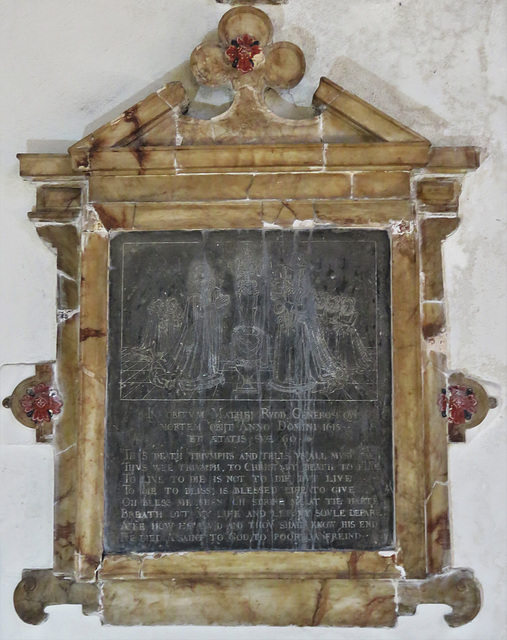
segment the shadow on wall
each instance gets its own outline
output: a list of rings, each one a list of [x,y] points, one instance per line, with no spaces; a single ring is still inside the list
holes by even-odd
[[[379,109],[386,112],[392,117],[402,122],[420,134],[430,139],[435,131],[445,130],[449,123],[435,112],[404,94],[391,84],[357,64],[352,60],[344,56],[337,58],[329,70],[329,77],[350,92],[369,102]]]
[[[193,100],[199,87],[190,70],[189,61],[186,61],[165,74],[160,78],[152,82],[144,88],[120,103],[110,111],[96,119],[87,125],[83,133],[83,137],[92,133],[101,126],[109,122],[131,107],[138,102],[142,100],[152,93],[158,91],[161,87],[170,82],[181,82],[185,88],[190,99]]]
[[[362,67],[347,57],[341,56],[335,60],[328,72],[330,79],[352,93],[393,117],[431,141],[434,145],[448,145],[453,146],[480,145],[475,135],[463,136],[446,136],[439,133],[439,138],[435,140],[435,132],[444,132],[451,125],[447,120],[428,108],[399,91],[396,87]]]
[[[189,62],[187,61],[173,69],[160,78],[152,82],[141,90],[119,103],[111,110],[103,114],[98,118],[86,125],[82,135],[74,140],[52,140],[36,139],[28,140],[26,144],[26,149],[27,153],[67,153],[68,148],[74,144],[78,140],[93,132],[101,126],[108,123],[112,120],[117,117],[124,111],[170,82],[180,81],[184,86],[190,99],[193,100],[199,88],[199,86],[193,77],[190,68]]]
[[[26,141],[26,153],[43,154],[48,153],[63,154],[67,153],[68,148],[75,143],[75,141],[65,140],[34,139],[31,139]],[[18,178],[19,169],[19,165],[13,162],[13,166],[15,167],[15,174]]]

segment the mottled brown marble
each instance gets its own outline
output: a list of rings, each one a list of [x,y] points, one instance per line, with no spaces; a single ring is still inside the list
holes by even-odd
[[[14,606],[20,618],[27,624],[39,624],[47,619],[48,615],[45,611],[46,606],[61,604],[82,604],[84,614],[89,614],[97,611],[99,593],[96,585],[79,582],[60,576],[55,576],[51,570],[29,570],[23,572],[23,578],[16,588],[14,595]]]
[[[303,200],[265,201],[229,201],[184,203],[104,203],[93,206],[106,229],[119,229],[158,230],[197,228],[201,229],[238,228],[258,228],[262,226],[263,221],[281,226],[291,226],[296,222],[314,220],[316,224],[327,224],[331,223],[346,227],[359,226],[388,227],[392,221],[405,220],[412,220],[414,216],[412,203],[399,200],[386,201],[382,200]]]
[[[30,154],[25,153],[17,155],[20,163],[20,175],[23,177],[37,179],[45,179],[65,177],[72,177],[74,173],[70,156],[66,154]]]
[[[107,235],[102,233],[83,232],[81,287],[80,346],[79,355],[80,387],[80,418],[77,444],[78,458],[78,507],[76,521],[76,577],[86,580],[92,580],[102,555],[103,489],[103,453],[105,410],[105,389],[107,346],[107,298],[108,242]]]
[[[376,552],[335,551],[317,552],[296,552],[263,551],[259,552],[221,552],[217,553],[203,552],[155,554],[106,555],[100,570],[100,576],[105,579],[132,578],[165,578],[173,576],[198,578],[203,576],[221,578],[232,576],[239,578],[267,578],[272,577],[281,578],[296,577],[307,579],[317,577],[322,579],[335,578],[400,578],[400,571],[396,564],[395,552],[391,555],[381,555]]]
[[[127,145],[142,133],[143,128],[151,126],[165,116],[169,116],[174,109],[183,109],[187,104],[187,97],[181,83],[175,82],[166,85],[140,102],[128,109],[110,123],[104,125],[97,130],[74,145],[69,149],[73,170],[82,171],[89,169],[91,160],[98,149],[104,147],[112,147],[119,144]]]
[[[410,195],[410,177],[408,172],[359,172],[353,174],[352,191],[354,198],[408,198]]]
[[[265,64],[266,66],[265,78],[268,86],[284,89],[291,89],[299,83],[304,75],[306,65],[303,52],[297,45],[287,42],[281,42],[273,44],[266,54]]]
[[[443,301],[424,301],[422,305],[423,311],[423,324],[422,328],[423,336],[426,340],[433,341],[444,333],[446,328],[445,308]]]
[[[443,300],[442,251],[442,241],[453,231],[457,228],[460,220],[456,217],[440,217],[429,217],[422,220],[421,225],[421,268],[424,273],[424,285],[423,294],[425,300]]]
[[[191,145],[175,147],[161,145],[156,147],[154,142],[141,147],[121,147],[98,149],[90,160],[89,172],[98,175],[164,175],[225,172],[229,173],[258,171],[263,172],[321,171],[324,167],[332,171],[340,168],[395,169],[408,171],[413,166],[424,165],[427,160],[429,145],[425,143],[377,143],[341,144],[314,142],[303,144],[296,141],[291,144],[282,143],[276,138],[276,145],[255,143],[241,146],[232,142],[222,146],[205,144],[193,135]],[[211,132],[203,129],[203,120],[194,124],[200,129],[203,137],[209,139]],[[386,181],[384,188],[397,188]],[[406,194],[406,185],[401,184],[402,194]],[[185,121],[181,120],[180,125],[185,130]],[[165,144],[175,144],[169,140],[164,140]]]
[[[318,171],[325,163],[323,144],[309,144],[307,145],[253,145],[247,146],[229,145],[224,147],[204,146],[199,148],[183,147],[176,151],[175,159],[178,170],[184,172],[221,169],[242,171],[254,169],[265,171],[271,167],[275,171],[292,171],[299,166],[306,171],[313,167]]]
[[[63,274],[58,274],[58,292],[59,308],[62,309],[62,313],[67,314],[71,311],[77,310],[79,305],[79,288],[77,280],[68,278]]]
[[[457,211],[460,192],[460,183],[456,180],[451,180],[447,178],[424,178],[417,183],[417,197],[420,203],[421,210],[432,212],[444,212]]]
[[[64,399],[62,413],[54,430],[55,466],[55,475],[57,479],[55,486],[54,525],[54,571],[66,575],[74,575],[75,527],[77,508],[77,434],[79,418],[79,370],[78,366],[79,338],[79,314],[75,314],[58,324],[57,374],[60,393]]]
[[[105,623],[126,625],[143,624],[189,624],[200,625],[215,624],[226,625],[253,624],[312,626],[325,625],[354,626],[394,626],[396,619],[396,608],[393,583],[389,580],[359,580],[355,581],[335,580],[300,580],[296,579],[274,580],[250,579],[246,580],[230,579],[186,579],[146,580],[140,590],[136,580],[116,580],[103,582],[103,619]]]
[[[476,147],[432,147],[428,162],[428,167],[432,172],[451,173],[455,172],[459,173],[477,169],[480,163],[480,150]]]
[[[267,174],[260,174],[253,177],[253,181],[248,189],[248,196],[252,199],[265,199],[270,198],[279,200],[288,199],[329,198],[345,198],[350,197],[351,187],[351,176],[347,173],[314,173],[303,176],[296,173],[271,175]]]
[[[448,626],[457,627],[472,621],[480,610],[481,602],[481,596],[480,585],[469,569],[453,569],[440,575],[430,577],[424,581],[400,581],[398,590],[399,604],[399,615],[414,615],[418,604],[435,603],[445,603],[452,607],[452,612],[444,616]]]
[[[111,624],[238,624],[394,626],[397,615],[414,612],[418,602],[446,602],[455,608],[447,622],[460,625],[473,617],[480,606],[480,592],[470,572],[450,569],[449,508],[447,490],[447,423],[437,408],[438,393],[446,378],[441,242],[457,225],[457,216],[428,215],[457,209],[461,174],[478,166],[479,151],[472,147],[432,147],[426,139],[324,77],[314,95],[314,111],[297,120],[274,115],[263,98],[266,87],[294,87],[304,72],[304,55],[294,44],[273,41],[273,27],[267,15],[244,5],[225,14],[219,26],[217,42],[197,46],[190,65],[198,81],[212,86],[233,85],[234,101],[222,114],[201,120],[186,113],[189,101],[181,83],[169,83],[77,143],[65,154],[19,154],[21,176],[38,181],[37,208],[28,215],[57,254],[59,321],[57,363],[47,365],[47,376],[55,374],[65,402],[61,417],[37,438],[46,441],[53,433],[56,462],[54,570],[26,573],[14,596],[17,610],[26,622],[41,622],[46,604],[78,602],[101,607],[103,622]],[[118,230],[234,229],[311,226],[386,228],[392,236],[392,278],[396,547],[391,553],[361,552],[224,552],[103,556],[103,448],[107,343],[107,285],[109,237]],[[232,38],[252,31],[261,43],[264,59],[256,61],[250,73],[240,74],[224,54]],[[464,441],[464,429],[480,422],[493,402],[472,379],[452,378],[477,388],[479,407],[474,419],[450,435]]]
[[[69,224],[53,224],[49,225],[39,226],[37,230],[40,237],[53,247],[58,247],[57,252],[57,269],[61,271],[71,279],[76,279],[79,272],[79,264],[80,256],[78,251],[79,235],[76,226]]]
[[[447,368],[445,356],[441,353],[431,350],[427,355],[424,372],[425,470],[426,474],[425,489],[426,525],[427,533],[427,569],[429,574],[437,574],[451,565],[450,549],[451,545],[449,515],[447,441],[447,421],[442,416],[437,403],[439,390],[446,386],[446,379],[445,372]]]
[[[99,219],[107,230],[118,229],[128,230],[134,228],[134,214],[137,206],[133,203],[107,203],[109,204],[96,203],[93,208]]]
[[[229,202],[217,204],[212,202],[191,204],[187,203],[162,205],[149,203],[136,205],[134,228],[140,230],[184,229],[243,228],[262,228],[262,204],[242,202],[238,204]]]
[[[328,201],[318,200],[314,205],[316,220],[326,223],[331,223],[341,226],[372,226],[389,227],[392,221],[409,220],[414,218],[412,206],[409,202],[373,200],[369,201]]]
[[[420,356],[421,331],[419,313],[419,268],[417,250],[417,240],[413,224],[401,224],[393,230],[392,243],[392,290],[394,418],[396,531],[397,545],[401,548],[402,562],[408,578],[419,578],[426,576],[426,555],[424,497],[424,430],[421,392],[422,388]]]
[[[326,105],[329,110],[338,113],[340,117],[345,117],[353,123],[374,134],[378,139],[391,142],[402,141],[426,141],[424,138],[407,127],[396,121],[372,106],[326,78],[322,78],[312,102],[316,105]]]
[[[326,108],[320,116],[322,139],[326,143],[352,144],[363,143],[374,143],[378,144],[379,140],[377,136],[349,120],[339,116],[338,113]]]
[[[80,209],[81,205],[81,188],[77,187],[62,185],[42,185],[37,190],[36,208],[38,211],[58,209],[69,210]]]
[[[104,556],[103,560],[99,568],[98,577],[101,579],[139,579],[143,577],[142,569],[143,555],[134,554],[113,555],[109,554]]]
[[[289,227],[298,221],[315,220],[315,207],[313,202],[298,202],[293,200],[281,202],[262,202],[262,218],[265,222],[278,225],[284,227]]]
[[[123,201],[148,202],[162,202],[237,199],[245,199],[249,188],[252,182],[253,176],[240,174],[225,174],[218,178],[212,175],[178,176],[93,176],[89,179],[90,191],[90,201],[94,203]]]
[[[246,144],[305,143],[321,142],[320,123],[320,117],[316,116],[310,119],[292,120],[273,114],[266,105],[258,94],[254,92],[248,87],[244,87],[239,90],[233,103],[228,111],[214,118],[210,122],[212,135],[210,139],[219,144],[236,144],[240,142]],[[187,128],[196,128],[187,121]]]
[[[430,145],[426,142],[414,141],[416,142],[386,142],[350,144],[326,144],[326,166],[331,167],[379,167],[386,168],[390,166],[395,167],[400,166],[408,169],[420,166],[424,166],[427,162]]]

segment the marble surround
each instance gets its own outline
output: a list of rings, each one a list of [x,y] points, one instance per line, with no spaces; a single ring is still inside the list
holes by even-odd
[[[41,237],[57,249],[59,271],[58,302],[59,313],[57,361],[35,379],[55,381],[64,403],[62,413],[52,421],[52,439],[57,461],[53,571],[26,573],[15,594],[16,610],[25,621],[40,622],[45,604],[80,601],[88,612],[97,610],[105,624],[233,624],[394,626],[398,615],[413,614],[419,602],[445,602],[455,608],[447,622],[456,626],[473,618],[480,608],[480,589],[471,572],[451,567],[447,475],[447,442],[455,433],[437,406],[438,392],[452,382],[446,366],[446,324],[440,243],[459,225],[458,206],[462,177],[479,166],[477,148],[432,147],[430,142],[323,77],[314,97],[316,116],[306,120],[289,120],[271,113],[263,99],[265,87],[283,88],[299,81],[304,71],[304,56],[289,43],[272,43],[272,27],[267,16],[255,8],[239,7],[225,14],[219,26],[219,44],[197,46],[190,63],[200,83],[211,85],[232,83],[236,96],[228,112],[206,121],[184,115],[189,103],[181,83],[168,84],[70,148],[66,155],[20,154],[21,176],[37,183],[37,206],[29,215]],[[110,234],[119,230],[222,229],[264,228],[265,224],[285,228],[332,226],[343,228],[376,228],[388,230],[392,243],[393,352],[396,548],[390,556],[372,552],[221,552],[177,554],[103,555],[103,458],[107,345],[107,278]],[[221,53],[233,34],[258,32],[267,58],[249,74],[238,75]],[[464,441],[465,428],[480,423],[492,403],[478,383],[470,380],[480,405],[473,420],[457,429]],[[25,380],[9,399],[12,407],[25,386]]]

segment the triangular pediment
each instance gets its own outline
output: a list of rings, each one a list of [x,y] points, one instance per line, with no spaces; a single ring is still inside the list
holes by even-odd
[[[370,135],[379,142],[428,142],[425,138],[360,98],[328,79],[323,77],[318,88],[313,97],[314,106],[322,105],[330,115],[330,119],[340,122],[347,123],[355,127],[363,136]]]
[[[294,44],[287,42],[272,43],[272,25],[266,13],[240,6],[224,15],[218,27],[219,43],[198,45],[192,54],[189,65],[198,83],[209,86],[232,86],[234,93],[232,104],[221,114],[207,118],[195,117],[188,112],[189,100],[181,83],[172,81],[72,146],[69,151],[74,169],[81,171],[104,170],[97,157],[108,151],[114,151],[117,158],[121,149],[137,155],[140,167],[149,153],[164,150],[215,145],[269,145],[273,146],[329,144],[358,145],[387,143],[429,145],[427,140],[363,100],[326,78],[322,78],[313,99],[314,113],[307,117],[295,119],[280,115],[269,108],[265,99],[267,89],[287,89],[297,85],[305,73],[304,53]],[[256,35],[250,59],[234,58],[237,47],[233,44],[238,32]],[[115,165],[121,169],[121,162]]]
[[[70,148],[71,155],[77,155],[85,149],[95,151],[113,148],[167,147],[201,144],[319,143],[410,142],[426,142],[425,138],[341,87],[327,78],[322,78],[313,100],[314,105],[321,112],[312,118],[293,120],[276,115],[263,105],[256,109],[250,104],[244,105],[242,100],[237,100],[226,112],[208,120],[185,115],[189,102],[181,82],[169,83],[78,142]]]

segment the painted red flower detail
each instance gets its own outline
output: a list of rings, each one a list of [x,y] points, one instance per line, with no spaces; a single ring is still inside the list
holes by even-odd
[[[446,417],[447,415],[447,408],[448,404],[446,392],[446,389],[442,389],[442,390],[437,403],[442,415],[442,417]]]
[[[457,425],[462,424],[471,419],[476,412],[477,401],[472,389],[466,387],[461,385],[454,385],[449,387],[449,396],[446,395],[446,390],[442,389],[438,402],[443,417],[448,417],[449,422]]]
[[[238,69],[242,73],[247,73],[253,70],[254,66],[253,57],[262,53],[262,48],[260,47],[260,43],[247,33],[231,41],[231,46],[226,50],[226,54],[232,63],[233,67]]]
[[[24,411],[36,424],[46,422],[50,422],[54,414],[59,414],[63,405],[62,401],[55,390],[50,388],[46,383],[40,383],[34,387],[27,389],[26,394],[21,398],[20,402]]]

